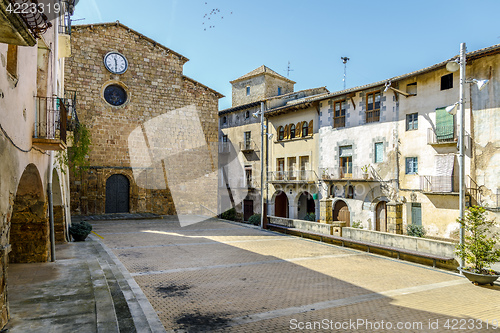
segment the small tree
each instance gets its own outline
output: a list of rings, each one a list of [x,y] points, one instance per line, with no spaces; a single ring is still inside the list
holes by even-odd
[[[426,231],[423,226],[414,224],[409,224],[407,227],[407,234],[408,236],[419,237],[424,237],[426,233]]]
[[[468,264],[472,265],[472,272],[482,274],[487,273],[485,269],[489,267],[500,259],[500,249],[494,249],[498,240],[498,233],[491,231],[494,226],[494,221],[487,221],[484,207],[473,206],[468,209],[465,216],[462,220],[457,219],[466,232],[464,243],[457,245],[457,254]]]

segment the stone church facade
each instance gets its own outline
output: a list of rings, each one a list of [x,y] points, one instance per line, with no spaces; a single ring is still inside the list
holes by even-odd
[[[87,160],[88,166],[71,175],[71,212],[78,215],[131,212],[147,212],[159,214],[197,214],[210,215],[217,210],[217,169],[218,99],[224,96],[183,74],[183,65],[189,60],[185,57],[116,21],[116,23],[74,26],[72,33],[72,57],[67,59],[65,70],[65,83],[67,89],[76,91],[79,104],[79,121],[89,129],[92,144]]]

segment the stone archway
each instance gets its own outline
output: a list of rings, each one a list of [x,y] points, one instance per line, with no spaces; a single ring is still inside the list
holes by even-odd
[[[9,261],[12,263],[23,263],[46,262],[49,260],[50,236],[49,226],[48,207],[39,172],[35,165],[31,164],[26,167],[22,175],[16,192],[16,196],[14,201],[9,240],[12,250],[9,255]]]
[[[287,195],[282,191],[280,191],[275,194],[275,216],[278,217],[288,218],[289,210],[289,204]]]
[[[333,210],[333,221],[341,221],[346,222],[346,227],[350,227],[350,212],[348,207],[346,203],[342,200],[338,200],[337,202],[336,200]]]
[[[304,219],[307,213],[314,213],[315,215],[315,202],[312,196],[309,192],[303,192],[298,196],[297,207],[297,211],[298,209],[297,215],[298,219]]]

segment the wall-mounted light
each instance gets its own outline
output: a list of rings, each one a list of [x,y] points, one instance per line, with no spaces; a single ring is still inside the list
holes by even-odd
[[[458,58],[457,58],[450,61],[446,64],[446,69],[451,72],[455,72],[459,70],[460,68],[460,62]]]

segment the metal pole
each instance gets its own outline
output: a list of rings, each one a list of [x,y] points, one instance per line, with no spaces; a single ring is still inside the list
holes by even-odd
[[[461,222],[464,217],[464,212],[465,204],[464,200],[465,192],[465,186],[464,182],[465,178],[465,137],[464,133],[465,129],[464,95],[464,88],[466,77],[466,47],[465,43],[461,43],[460,52],[460,89],[459,112],[459,122],[460,126],[459,141],[459,217]],[[460,245],[464,245],[464,237],[465,233],[463,225],[460,226]],[[462,258],[460,263],[461,267],[465,266],[464,258]]]
[[[261,177],[260,182],[261,182],[260,186],[261,198],[261,228],[264,228],[264,214],[266,213],[264,210],[264,154],[263,156],[264,148],[264,136],[265,138],[264,129],[264,102],[261,102],[261,111],[260,109],[261,117],[261,151],[260,155],[261,165]]]

